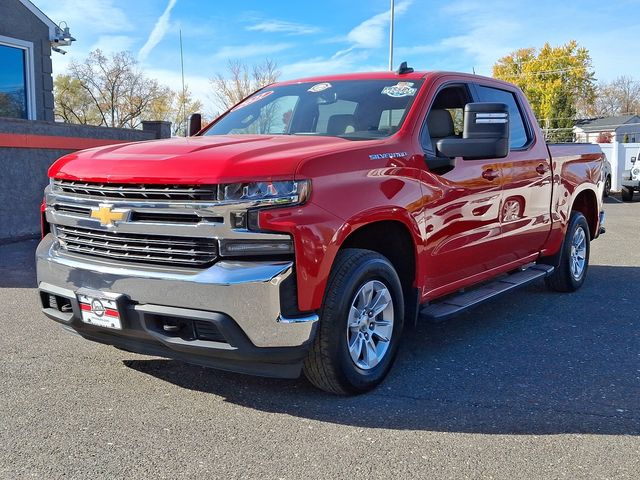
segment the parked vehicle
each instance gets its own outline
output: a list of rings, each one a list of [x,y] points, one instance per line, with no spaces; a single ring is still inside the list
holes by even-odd
[[[604,230],[601,193],[603,154],[597,145],[573,144],[547,145],[524,95],[515,85],[475,75],[437,72],[414,72],[405,65],[397,72],[338,75],[275,83],[248,97],[200,131],[197,115],[191,119],[192,137],[108,146],[65,155],[52,166],[43,209],[43,239],[37,250],[37,274],[43,313],[85,338],[133,352],[169,357],[227,370],[275,377],[297,377],[302,372],[319,388],[339,394],[363,393],[379,384],[390,371],[404,328],[420,319],[440,321],[502,293],[544,277],[550,289],[569,293],[581,287],[587,274],[591,241]]]
[[[640,158],[640,149],[635,157],[631,157],[632,168],[623,172],[621,192],[622,199],[623,201],[632,202],[635,191],[640,191],[640,162],[638,162],[638,158]]]

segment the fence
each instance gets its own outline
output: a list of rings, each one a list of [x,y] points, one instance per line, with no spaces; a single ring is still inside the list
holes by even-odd
[[[144,122],[142,130],[110,128],[2,118],[0,122],[0,243],[35,237],[40,233],[40,218],[39,207],[43,197],[43,190],[47,183],[47,169],[57,158],[80,149],[125,142],[149,140],[159,138],[166,138],[170,136],[171,124],[167,122]]]

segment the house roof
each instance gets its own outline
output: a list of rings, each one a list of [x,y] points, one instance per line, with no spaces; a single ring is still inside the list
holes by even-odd
[[[49,28],[49,39],[54,40],[57,36],[59,29],[58,25],[56,24],[48,17],[37,7],[29,0],[19,0],[22,5],[29,10],[43,23]]]
[[[575,127],[586,131],[590,131],[615,130],[619,127],[625,124],[636,123],[640,123],[640,116],[636,115],[621,115],[623,116],[604,117],[602,118],[588,119],[577,121]]]

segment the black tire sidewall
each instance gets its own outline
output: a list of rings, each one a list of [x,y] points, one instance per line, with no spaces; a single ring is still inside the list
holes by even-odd
[[[564,273],[573,290],[576,290],[580,288],[584,282],[588,272],[590,255],[590,233],[587,221],[583,214],[579,212],[574,212],[571,217],[569,226],[567,231],[563,254],[563,265]],[[579,280],[575,278],[571,270],[571,249],[575,233],[578,228],[582,228],[584,230],[586,241],[586,247],[585,266]]]
[[[340,383],[348,390],[355,393],[362,392],[372,389],[384,379],[392,364],[397,353],[403,328],[404,307],[401,283],[395,271],[386,257],[373,253],[366,257],[346,276],[340,281],[332,283],[329,288],[338,289],[344,293],[338,297],[340,299],[333,305],[325,305],[322,321],[328,321],[326,327],[330,328],[331,341],[333,358],[337,359],[338,375]],[[377,280],[383,283],[388,289],[392,297],[394,305],[394,326],[389,349],[381,362],[372,369],[364,370],[356,366],[349,353],[347,342],[348,316],[351,304],[356,294],[363,285],[372,280]]]

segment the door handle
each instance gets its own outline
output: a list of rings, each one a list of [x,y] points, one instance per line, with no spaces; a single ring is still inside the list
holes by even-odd
[[[491,181],[497,179],[499,176],[499,172],[496,170],[490,168],[488,169],[483,171],[482,173],[482,177],[487,180]]]
[[[548,172],[548,167],[546,164],[542,163],[536,167],[536,172],[541,175],[543,175]]]

